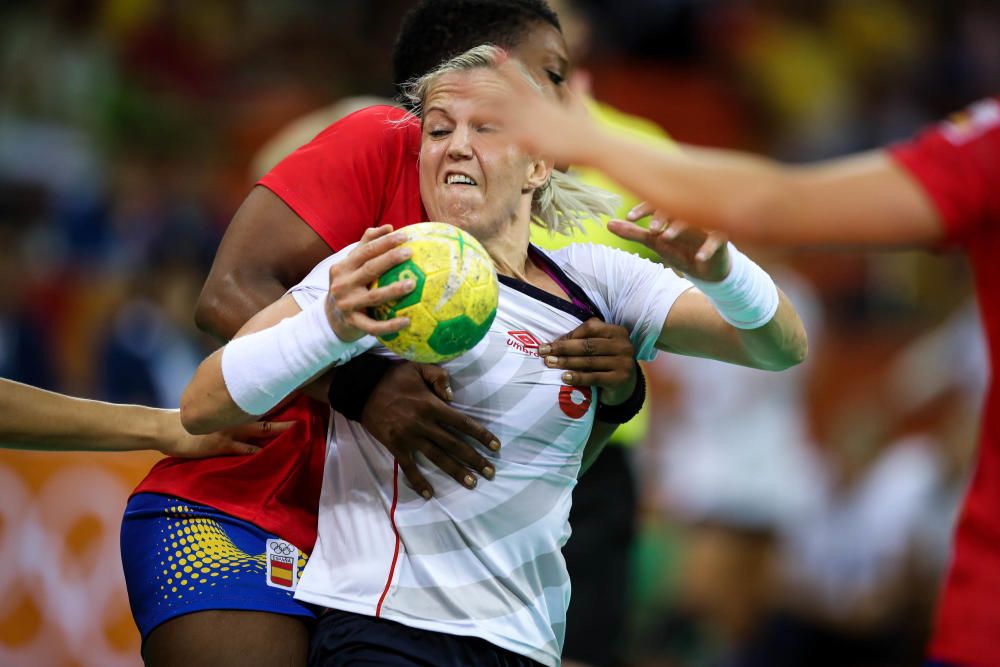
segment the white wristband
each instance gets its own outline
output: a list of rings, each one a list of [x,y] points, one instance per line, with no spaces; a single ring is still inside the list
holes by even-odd
[[[295,315],[285,319],[270,328],[232,340],[224,348],[221,361],[222,375],[229,394],[237,406],[246,413],[253,415],[265,414],[289,394],[330,366],[344,363],[354,356],[372,347],[374,340],[370,335],[350,344],[340,340],[331,328],[325,312],[325,298],[320,298]]]
[[[712,282],[687,277],[713,304],[722,317],[734,327],[747,330],[761,327],[773,318],[779,305],[779,294],[776,286],[772,279],[764,270],[729,243],[730,272],[722,281]]]

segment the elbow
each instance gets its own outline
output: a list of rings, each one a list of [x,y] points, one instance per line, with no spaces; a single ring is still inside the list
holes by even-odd
[[[216,430],[211,423],[211,414],[204,407],[204,401],[196,401],[191,394],[192,393],[189,388],[182,396],[180,404],[180,418],[182,425],[187,432],[193,435],[204,435],[215,431]]]
[[[203,289],[196,303],[194,317],[196,325],[201,331],[223,339],[227,339],[222,333],[224,326],[222,326],[224,319],[223,315],[224,311],[222,300],[216,291],[209,282]]]
[[[783,367],[779,370],[784,370],[798,365],[804,362],[808,355],[808,342],[803,334],[800,340],[787,351]]]
[[[800,331],[794,338],[786,342],[780,349],[777,354],[770,358],[761,368],[765,370],[778,372],[786,370],[804,362],[808,355],[808,342],[807,337],[804,331]]]

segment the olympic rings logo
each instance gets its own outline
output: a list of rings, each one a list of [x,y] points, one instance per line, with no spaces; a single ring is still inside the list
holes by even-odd
[[[291,554],[294,551],[298,551],[293,547],[287,543],[275,542],[270,542],[270,548],[274,553],[287,556]]]
[[[124,647],[113,646],[105,629],[131,622],[121,565],[119,527],[129,489],[122,480],[103,468],[89,465],[67,467],[57,471],[37,490],[32,490],[15,470],[0,462],[0,592],[0,619],[18,618],[20,609],[33,606],[39,621],[20,633],[10,645],[0,640],[0,666],[13,667],[75,663],[91,667],[137,667],[141,664],[136,641]]]

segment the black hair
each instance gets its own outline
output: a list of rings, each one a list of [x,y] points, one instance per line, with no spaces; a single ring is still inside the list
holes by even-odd
[[[540,23],[546,23],[561,31],[560,21],[545,0],[422,0],[404,16],[392,53],[393,76],[397,90],[406,82],[424,75],[438,65],[474,47],[487,43],[508,49],[517,47],[529,31]]]

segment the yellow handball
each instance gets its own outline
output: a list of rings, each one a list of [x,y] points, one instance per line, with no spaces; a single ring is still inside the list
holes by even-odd
[[[383,287],[399,280],[412,279],[415,283],[414,290],[402,298],[371,309],[371,316],[382,321],[402,316],[410,318],[410,325],[399,332],[379,337],[380,342],[399,356],[416,362],[435,363],[450,360],[473,348],[487,333],[496,315],[499,291],[498,279],[491,259],[481,244],[467,232],[447,223],[427,222],[405,227],[408,240],[401,245],[412,249],[412,256],[406,261],[389,270],[373,283],[372,287]]]

